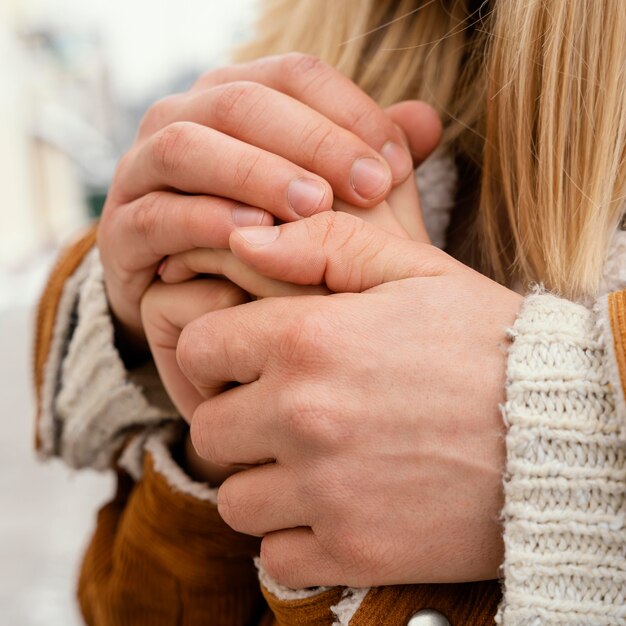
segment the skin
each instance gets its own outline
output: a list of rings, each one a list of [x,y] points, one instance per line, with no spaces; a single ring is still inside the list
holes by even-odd
[[[429,153],[440,139],[441,127],[434,110],[420,102],[400,103],[384,111],[338,71],[312,57],[294,53],[212,71],[200,78],[190,91],[160,100],[147,111],[133,145],[119,163],[108,194],[98,232],[98,241],[109,303],[117,325],[118,343],[131,353],[147,350],[140,312],[140,302],[164,257],[196,248],[228,248],[228,236],[235,227],[273,223],[273,215],[287,222],[330,209],[336,198],[367,212],[384,200],[394,185],[409,177],[414,163]],[[365,163],[378,165],[383,181],[375,188],[370,174],[361,189],[356,183],[354,166]],[[323,195],[308,198],[299,184],[304,180]],[[408,128],[408,146],[399,124]],[[386,153],[391,165],[380,155]]]
[[[203,399],[192,415],[192,439],[198,454],[218,467],[253,467],[226,478],[219,491],[219,512],[233,528],[263,537],[261,561],[279,582],[294,587],[322,584],[364,585],[409,582],[471,580],[495,576],[502,552],[498,514],[502,504],[503,428],[497,405],[503,400],[505,330],[514,320],[521,298],[424,243],[413,242],[365,222],[369,215],[410,172],[411,165],[387,144],[402,145],[402,127],[413,155],[419,157],[437,144],[440,129],[427,106],[405,102],[384,112],[346,79],[309,56],[289,55],[208,74],[188,93],[156,105],[146,117],[135,144],[121,162],[106,205],[98,241],[104,265],[107,292],[122,344],[137,351],[146,347],[139,304],[163,258],[198,248],[230,249],[236,260],[222,256],[219,262],[238,272],[253,272],[270,280],[321,287],[335,293],[269,298],[232,307],[228,294],[209,296],[216,309],[185,325],[177,347],[178,366]],[[292,202],[291,183],[307,179],[325,191],[318,202]],[[378,179],[370,170],[363,185],[355,185],[354,165],[364,159],[377,162],[387,174]],[[338,198],[365,218],[328,211]],[[292,224],[258,229],[273,222],[273,215]],[[253,203],[264,212],[236,210]],[[249,124],[256,113],[265,124]]]
[[[167,263],[210,273],[227,270],[230,279],[251,290],[258,274],[270,280],[329,288],[334,295],[272,298],[206,314],[191,322],[203,305],[197,301],[176,327],[186,326],[177,347],[178,362],[193,389],[184,399],[194,396],[191,430],[194,447],[222,483],[218,497],[219,514],[236,530],[263,537],[261,555],[264,566],[282,583],[292,587],[341,584],[357,586],[426,582],[449,582],[495,578],[503,555],[498,517],[502,505],[501,478],[504,461],[504,430],[498,406],[504,399],[506,328],[514,322],[522,298],[461,264],[424,242],[408,241],[346,214],[327,213],[280,227],[242,229],[230,235],[231,252],[198,251],[170,259]],[[184,284],[153,287],[160,295],[151,302],[182,314],[185,305],[164,297],[168,289],[182,289]],[[270,290],[280,283],[259,283],[265,295],[284,295]],[[427,542],[415,542],[415,537],[429,537]]]
[[[178,362],[184,374],[207,399],[194,412],[191,429],[193,443],[200,456],[222,465],[263,464],[230,477],[219,488],[218,505],[221,515],[235,530],[262,536],[261,562],[280,582],[292,587],[341,584],[360,586],[406,583],[467,581],[495,577],[503,554],[498,516],[502,505],[501,480],[504,461],[504,429],[498,407],[504,399],[506,328],[514,322],[522,297],[477,273],[429,245],[398,238],[351,216],[333,213],[270,229],[243,229],[231,235],[231,248],[236,257],[258,272],[275,279],[307,284],[324,284],[336,294],[264,300],[206,314],[185,327],[178,345]],[[241,384],[215,395],[214,390],[228,381]]]
[[[147,291],[141,300],[141,315],[143,327],[162,382],[182,417],[191,423],[193,414],[204,398],[183,374],[178,366],[176,352],[180,334],[185,326],[205,313],[242,304],[253,298],[279,297],[329,294],[328,289],[322,285],[299,285],[266,277],[252,269],[227,250],[198,248],[168,258],[159,269],[161,280],[154,283]],[[383,230],[402,238],[409,238],[409,234],[400,224],[396,215],[403,215],[416,241],[430,242],[423,224],[415,180],[412,176],[390,193],[388,200],[370,210],[369,219]],[[235,466],[224,467],[198,457],[193,447],[187,444],[187,464],[196,478],[217,485],[238,470]],[[337,200],[333,205],[336,211],[357,212],[356,208]],[[199,274],[221,275],[230,280],[201,279],[189,280]],[[222,392],[224,387],[218,387],[208,394]]]

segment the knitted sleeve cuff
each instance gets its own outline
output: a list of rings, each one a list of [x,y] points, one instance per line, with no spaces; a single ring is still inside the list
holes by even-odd
[[[107,469],[131,433],[138,429],[178,417],[165,392],[153,364],[149,363],[131,372],[127,371],[114,344],[114,331],[104,287],[103,272],[97,249],[93,248],[86,256],[74,274],[66,281],[54,321],[53,338],[44,369],[41,391],[41,406],[38,427],[39,449],[43,457],[60,456],[70,467]]]
[[[503,599],[496,622],[510,626],[537,624],[626,624],[626,448],[623,403],[612,350],[612,337],[604,299],[592,309],[546,294],[529,295],[512,330],[508,362],[507,399],[502,411],[508,428],[506,473],[504,479],[505,505],[503,511],[505,552]]]

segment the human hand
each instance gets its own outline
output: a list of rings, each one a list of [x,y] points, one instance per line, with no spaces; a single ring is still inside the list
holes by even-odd
[[[256,297],[277,297],[321,293],[320,288],[308,291],[303,287],[262,275],[233,255],[231,250],[199,248],[168,257],[159,269],[161,282],[174,284],[187,281],[197,275],[207,274],[224,276],[247,292]],[[431,243],[423,221],[415,178],[410,177],[391,191],[387,200],[371,209],[366,213],[341,201],[335,201],[333,206],[334,210],[348,213],[362,218],[366,216],[366,221],[393,235],[424,243]],[[187,317],[188,322],[193,321],[193,317]]]
[[[199,248],[167,258],[161,271],[161,279],[150,286],[143,297],[141,304],[142,322],[154,361],[166,390],[182,417],[190,422],[194,411],[204,399],[180,371],[176,359],[176,349],[180,333],[187,324],[206,313],[248,301],[248,294],[258,297],[273,297],[324,294],[329,292],[324,286],[303,286],[268,278],[256,272],[240,261],[227,250],[203,249]],[[410,177],[390,193],[389,202],[385,208],[379,206],[370,215],[370,223],[378,223],[382,229],[404,238],[409,236],[394,217],[395,212],[405,212],[408,222],[415,225],[414,236],[427,243],[428,236],[422,222],[415,179]],[[192,447],[188,446],[186,459],[196,478],[206,480],[215,486],[237,470],[202,461],[197,458]],[[188,280],[196,274],[224,275],[229,281],[210,279]],[[214,394],[220,393],[224,388],[220,385],[213,390]],[[335,208],[350,211],[352,207],[342,205]]]
[[[296,223],[262,229],[240,229],[229,238],[234,254],[255,270],[273,279],[326,286],[338,294],[263,300],[207,314],[185,327],[178,345],[178,361],[185,374],[206,399],[193,414],[191,437],[199,455],[219,465],[261,464],[227,478],[218,491],[218,508],[225,521],[238,531],[263,537],[260,562],[280,582],[291,587],[337,584],[359,586],[404,583],[468,581],[496,577],[503,552],[498,517],[502,504],[501,476],[504,463],[504,428],[498,406],[504,398],[506,328],[514,322],[522,298],[430,246],[394,237],[346,214],[324,213]],[[217,387],[234,381],[241,385],[209,398]]]
[[[159,101],[146,113],[134,145],[121,160],[111,186],[99,228],[98,239],[110,307],[125,340],[141,349],[146,343],[138,304],[163,257],[194,248],[226,248],[229,234],[236,226],[272,224],[272,214],[287,222],[331,208],[334,196],[362,209],[378,205],[387,195],[393,183],[405,179],[412,171],[411,157],[396,123],[407,125],[411,152],[417,160],[428,154],[438,141],[441,128],[435,112],[422,102],[400,103],[384,112],[346,77],[310,56],[291,54],[216,70],[203,76],[189,92]]]

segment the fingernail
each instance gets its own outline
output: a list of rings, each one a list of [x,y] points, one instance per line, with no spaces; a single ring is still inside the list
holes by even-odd
[[[166,265],[167,259],[164,259],[160,264],[158,267],[157,271],[157,275],[160,276],[163,274],[164,270]]]
[[[351,177],[351,184],[356,193],[365,199],[372,199],[382,194],[391,185],[391,178],[388,170],[383,163],[372,157],[363,157],[356,160],[352,166]]]
[[[237,230],[236,232],[251,245],[256,246],[262,246],[267,245],[273,242],[278,238],[279,232],[279,227],[275,226],[268,226],[266,227],[250,227]]]
[[[407,177],[411,172],[413,168],[413,163],[411,155],[405,147],[396,142],[388,141],[381,150],[380,154],[386,161],[389,164],[394,180],[401,180]]]
[[[260,225],[265,215],[265,210],[255,208],[243,205],[237,205],[232,211],[232,217],[233,223],[237,226],[245,227],[248,226],[256,226]]]
[[[326,196],[326,187],[321,183],[311,179],[303,178],[299,178],[294,180],[289,184],[287,196],[289,205],[299,216],[306,217],[313,215],[321,206]]]

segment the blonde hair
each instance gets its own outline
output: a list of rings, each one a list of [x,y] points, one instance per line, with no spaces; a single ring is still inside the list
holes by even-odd
[[[626,189],[626,4],[623,0],[387,0],[266,0],[256,40],[239,53],[241,59],[297,50],[318,56],[345,73],[383,106],[405,99],[420,98],[432,104],[442,115],[445,130],[443,143],[478,176],[462,185],[463,193],[474,200],[462,247],[475,266],[504,284],[541,282],[549,289],[572,299],[593,296],[597,291],[611,231],[616,228]]]

